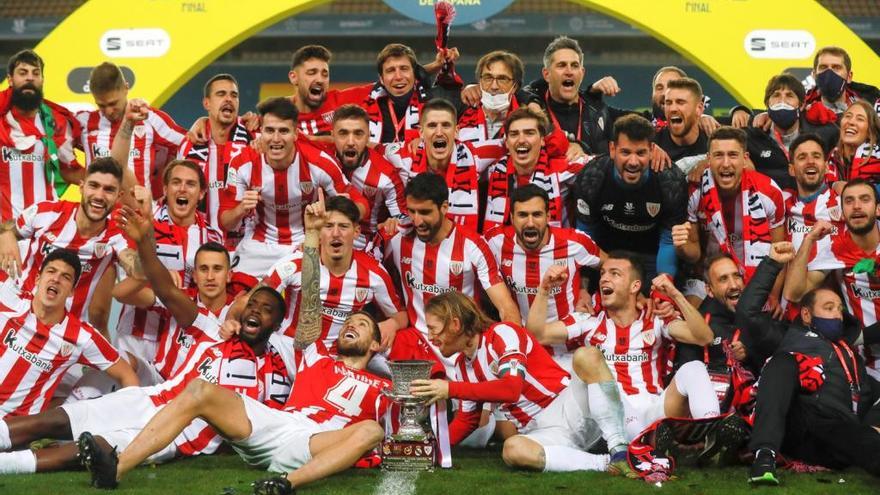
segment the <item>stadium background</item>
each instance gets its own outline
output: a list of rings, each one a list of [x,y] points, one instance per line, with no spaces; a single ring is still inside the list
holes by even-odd
[[[291,94],[287,78],[291,51],[307,43],[323,44],[333,51],[332,83],[340,86],[376,80],[375,55],[387,42],[398,41],[413,47],[423,63],[433,58],[434,27],[405,18],[381,0],[338,0],[326,2],[277,22],[242,41],[197,72],[160,106],[185,128],[203,113],[200,102],[203,83],[212,75],[224,71],[234,74],[240,82],[242,112],[252,109],[262,97]],[[475,62],[481,54],[493,49],[507,49],[520,55],[526,65],[526,81],[539,76],[543,49],[554,36],[564,34],[577,38],[585,51],[586,84],[608,74],[615,77],[624,91],[608,102],[620,108],[645,108],[649,105],[651,77],[660,65],[678,65],[701,82],[712,99],[712,112],[722,115],[737,100],[708,74],[688,59],[651,35],[617,19],[568,0],[516,0],[492,17],[474,24],[453,26],[452,45],[463,49],[456,69],[468,80],[472,80]],[[648,491],[684,493],[755,493],[744,485],[745,468],[682,473],[683,482],[669,483],[660,489],[596,474],[549,474],[512,472],[503,468],[498,453],[465,453],[457,457],[455,470],[417,478],[393,479],[355,469],[309,488],[307,493],[467,493],[508,493],[550,490],[557,493],[580,493],[587,485],[596,493],[644,493]],[[224,455],[175,463],[157,469],[140,469],[131,474],[122,493],[248,493],[248,482],[261,476],[261,472],[248,471],[236,456]],[[82,0],[0,0],[0,58],[4,61],[19,49],[37,46],[67,17],[86,2]],[[818,2],[838,18],[876,53],[880,55],[880,0],[823,0]],[[785,493],[877,493],[877,482],[860,471],[786,477]],[[88,482],[82,472],[0,478],[0,493],[84,493]],[[211,1],[118,0],[118,18],[129,4],[176,3],[182,9],[201,9]],[[854,59],[855,79],[880,86],[880,72],[859,71],[865,60]],[[692,2],[657,0],[700,9],[744,0],[717,0]],[[47,80],[58,76],[58,59],[47,58]],[[800,3],[789,0],[762,0],[776,9]],[[75,60],[81,47],[71,42],[68,55]],[[130,96],[140,96],[136,76]],[[46,89],[47,98],[56,99],[51,89]],[[820,29],[812,24],[804,29]],[[5,77],[5,63],[0,72]]]

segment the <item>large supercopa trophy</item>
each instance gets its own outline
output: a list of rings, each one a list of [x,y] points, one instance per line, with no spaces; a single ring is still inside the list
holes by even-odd
[[[429,379],[434,362],[426,360],[401,360],[388,362],[392,376],[392,390],[384,389],[383,393],[399,405],[400,411],[397,432],[386,437],[382,444],[382,468],[391,471],[432,471],[435,464],[436,452],[436,442],[433,434],[423,428],[420,422],[425,405],[425,398],[417,397],[410,393],[410,384],[415,379]]]

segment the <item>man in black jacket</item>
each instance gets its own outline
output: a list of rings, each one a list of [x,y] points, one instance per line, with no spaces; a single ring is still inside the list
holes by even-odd
[[[808,292],[801,301],[800,319],[785,331],[777,351],[763,369],[759,387],[755,420],[749,448],[756,453],[750,472],[749,483],[777,485],[775,457],[780,452],[803,461],[837,468],[856,465],[875,475],[880,475],[880,433],[864,419],[876,398],[872,392],[877,384],[866,373],[864,363],[856,348],[862,341],[862,333],[857,325],[844,325],[844,308],[840,297],[832,290],[821,288]],[[780,270],[793,258],[793,250],[777,242],[768,258],[759,265],[739,304],[739,311],[755,313],[762,307]]]

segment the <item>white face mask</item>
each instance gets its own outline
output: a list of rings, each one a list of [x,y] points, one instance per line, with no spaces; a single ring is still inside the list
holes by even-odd
[[[486,91],[482,91],[481,103],[485,111],[499,112],[507,110],[510,105],[510,98],[509,93],[500,93],[496,95],[493,95]]]

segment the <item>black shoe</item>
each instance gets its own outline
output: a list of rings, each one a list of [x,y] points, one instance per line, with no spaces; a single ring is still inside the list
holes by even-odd
[[[295,489],[285,475],[280,475],[275,477],[257,481],[252,484],[254,495],[295,495]]]
[[[677,465],[695,465],[700,452],[698,446],[684,445],[677,441],[672,427],[662,422],[655,428],[654,445],[654,454],[658,457],[672,457]]]
[[[83,432],[79,437],[77,441],[78,451],[78,456],[82,465],[91,473],[91,486],[103,489],[114,489],[118,486],[117,475],[117,468],[118,462],[117,453],[115,448],[109,450],[101,447],[91,433],[87,432]]]
[[[756,453],[755,458],[750,469],[749,480],[749,484],[762,485],[778,485],[779,481],[776,475],[776,457],[774,452],[768,448],[761,448]]]
[[[736,464],[739,460],[739,451],[749,439],[749,426],[742,418],[735,414],[731,414],[720,421],[713,430],[706,435],[705,447],[698,457],[698,465],[703,466],[707,465],[724,466]]]

